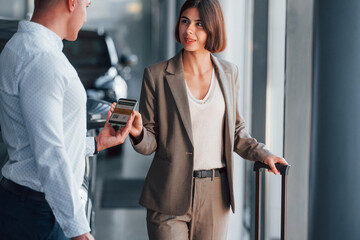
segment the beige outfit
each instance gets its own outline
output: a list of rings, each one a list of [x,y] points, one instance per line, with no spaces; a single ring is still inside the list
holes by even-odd
[[[181,51],[173,58],[145,69],[139,105],[139,110],[142,116],[144,125],[142,141],[132,145],[137,152],[144,154],[151,154],[155,152],[154,158],[146,177],[140,200],[140,204],[152,211],[165,215],[178,216],[186,215],[191,209],[193,196],[192,192],[198,189],[196,182],[193,177],[194,165],[194,144],[189,105],[184,77]],[[220,187],[216,190],[213,197],[224,199],[229,198],[233,211],[235,211],[233,192],[233,150],[245,159],[263,162],[266,157],[271,154],[263,144],[259,143],[246,132],[243,120],[238,111],[238,100],[239,87],[237,67],[212,55],[211,58],[214,66],[217,79],[222,92],[225,104],[225,109],[223,139],[223,158],[226,168],[227,190]],[[195,194],[194,204],[198,201]],[[217,193],[222,193],[221,197]]]
[[[226,173],[222,173],[221,177],[209,178],[194,178],[193,182],[193,198],[191,206],[187,213],[181,216],[163,214],[148,209],[147,214],[147,225],[149,237],[150,240],[225,240],[227,235],[228,218],[230,209],[229,188]]]

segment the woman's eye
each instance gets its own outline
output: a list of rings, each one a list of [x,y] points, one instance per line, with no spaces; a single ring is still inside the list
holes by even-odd
[[[182,19],[181,22],[184,23],[189,23],[189,20],[185,19]]]
[[[202,27],[203,27],[203,24],[199,22],[198,21],[197,26]]]

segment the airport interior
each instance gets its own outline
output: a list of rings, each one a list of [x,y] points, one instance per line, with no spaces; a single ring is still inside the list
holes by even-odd
[[[263,171],[260,227],[262,240],[279,240],[284,233],[288,240],[360,240],[360,173],[360,40],[360,0],[220,0],[225,16],[227,36],[227,48],[217,56],[237,65],[239,70],[240,95],[238,106],[249,133],[259,141],[265,143],[274,154],[284,157],[291,166],[287,176],[285,220],[281,216],[282,177]],[[139,100],[144,68],[171,58],[181,50],[181,45],[175,41],[174,30],[179,11],[185,0],[93,0],[87,10],[87,21],[82,28],[75,42],[64,41],[64,52],[77,71],[88,95],[88,136],[96,135],[105,122],[105,116],[110,103],[121,97]],[[89,183],[88,219],[95,239],[104,240],[147,240],[146,209],[138,203],[145,177],[152,161],[153,155],[145,156],[135,152],[128,138],[123,145],[99,152],[96,156],[86,158]],[[227,240],[246,240],[255,238],[255,209],[256,188],[254,162],[244,160],[234,152],[234,189],[237,209],[230,217]],[[0,49],[15,31],[19,20],[30,19],[34,6],[34,0],[0,0]],[[7,149],[0,141],[0,168],[7,160]],[[287,226],[282,230],[281,225],[283,219]]]

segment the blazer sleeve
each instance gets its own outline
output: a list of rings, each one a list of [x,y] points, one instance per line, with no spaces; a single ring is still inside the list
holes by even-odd
[[[245,123],[243,119],[239,113],[239,95],[240,91],[239,87],[238,70],[237,66],[235,66],[233,72],[233,83],[235,86],[235,100],[234,98],[236,109],[235,121],[234,144],[234,151],[238,154],[243,158],[248,160],[257,161],[263,162],[266,157],[272,154],[266,147],[263,143],[259,143],[255,138],[251,137],[249,133],[245,129]]]
[[[157,149],[158,131],[159,127],[158,126],[157,115],[158,117],[157,110],[158,112],[157,105],[157,101],[155,91],[155,85],[149,68],[145,68],[144,73],[143,80],[139,104],[139,111],[141,114],[143,122],[143,137],[141,141],[135,144],[135,142],[130,138],[134,149],[138,152],[145,155],[149,155],[153,153]]]

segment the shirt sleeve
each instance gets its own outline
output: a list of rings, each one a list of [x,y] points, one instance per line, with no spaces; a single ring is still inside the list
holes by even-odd
[[[130,139],[134,149],[138,152],[145,155],[149,155],[153,153],[157,149],[158,135],[159,130],[156,107],[157,101],[155,94],[155,88],[153,79],[149,68],[145,68],[144,73],[142,87],[140,97],[139,107],[139,111],[142,117],[144,126],[142,134],[141,141],[138,142],[131,138]]]
[[[85,155],[88,156],[93,156],[95,152],[95,144],[94,137],[87,137],[86,140],[86,146]]]
[[[85,209],[80,200],[79,192],[80,186],[77,186],[73,170],[71,168],[71,161],[65,148],[63,128],[63,99],[69,80],[60,73],[65,70],[53,57],[44,55],[34,59],[21,72],[18,77],[19,81],[19,98],[21,109],[35,159],[40,183],[45,194],[46,199],[66,236],[70,238],[81,235],[90,231],[89,225],[86,218]]]
[[[237,66],[234,66],[234,79],[233,77],[235,88],[235,99],[236,111],[235,122],[234,145],[234,151],[238,154],[243,158],[248,160],[257,161],[263,162],[266,157],[273,154],[266,148],[264,144],[259,142],[248,133],[245,128],[245,123],[242,117],[240,116],[238,102],[239,104],[239,94],[240,90],[239,87],[238,70]]]

